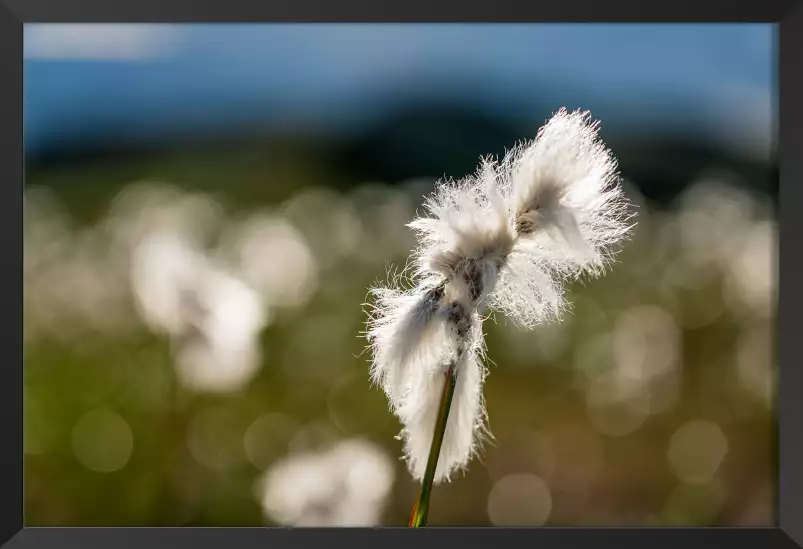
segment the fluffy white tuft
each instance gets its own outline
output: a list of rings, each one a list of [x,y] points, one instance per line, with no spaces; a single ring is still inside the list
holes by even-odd
[[[425,277],[440,275],[446,279],[453,279],[461,267],[461,262],[470,261],[477,262],[488,287],[492,287],[499,269],[512,248],[516,237],[514,228],[511,224],[507,205],[496,184],[496,173],[492,163],[485,161],[477,174],[458,182],[451,181],[439,185],[434,193],[425,202],[425,207],[431,215],[413,220],[409,225],[416,233],[420,244],[413,256],[417,275]]]
[[[301,527],[326,527],[339,526],[356,527],[377,526],[380,522],[394,482],[395,473],[393,462],[380,447],[364,439],[343,439],[331,447],[319,452],[292,453],[274,462],[271,466],[255,484],[255,494],[262,506],[265,517],[278,524]]]
[[[371,368],[371,375],[373,382],[384,389],[393,409],[402,405],[408,389],[407,373],[425,369],[431,369],[440,362],[445,352],[444,326],[435,318],[440,306],[438,283],[427,280],[410,289],[376,287],[371,290],[375,300],[369,314],[367,335],[373,352],[373,362]]]
[[[607,253],[610,246],[619,242],[628,231],[628,205],[620,188],[616,160],[598,137],[598,123],[592,122],[588,112],[577,111],[570,113],[562,108],[547,122],[533,142],[524,144],[508,154],[504,163],[509,169],[506,174],[508,198],[520,236],[519,244],[534,241],[541,250],[540,255],[560,272],[574,274],[578,271],[587,271],[597,274],[609,259]]]
[[[456,364],[456,383],[435,475],[434,482],[448,481],[454,473],[463,470],[478,450],[479,443],[487,432],[486,417],[482,393],[482,387],[487,371],[483,363],[485,349],[480,321],[475,312],[472,331],[467,348]],[[424,475],[446,377],[447,365],[434,369],[420,369],[410,380],[410,392],[397,413],[404,426],[401,435],[408,467],[415,480],[421,480]]]
[[[373,288],[375,302],[369,316],[367,335],[373,352],[372,380],[386,392],[392,409],[403,424],[401,436],[409,469],[416,479],[423,478],[448,366],[456,364],[457,381],[434,481],[448,480],[455,471],[463,469],[477,452],[483,435],[488,435],[481,391],[486,373],[481,315],[486,308],[501,311],[517,324],[530,328],[549,318],[559,316],[564,307],[563,284],[583,274],[600,275],[613,258],[613,248],[630,232],[628,205],[619,184],[616,161],[597,135],[598,127],[585,112],[560,110],[541,128],[535,140],[517,145],[499,163],[484,158],[477,172],[463,180],[442,182],[424,203],[428,214],[409,223],[419,241],[413,253],[413,286],[404,290],[396,280],[388,287]]]

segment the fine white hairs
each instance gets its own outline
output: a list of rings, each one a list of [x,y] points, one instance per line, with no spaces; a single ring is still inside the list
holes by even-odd
[[[500,311],[518,325],[530,328],[551,318],[559,318],[564,305],[563,284],[584,274],[600,275],[613,258],[613,247],[631,231],[629,205],[621,188],[615,159],[598,137],[598,123],[592,121],[588,112],[560,110],[541,128],[535,140],[518,144],[498,162],[484,158],[476,173],[461,180],[440,182],[424,203],[428,214],[409,223],[419,239],[407,276],[393,276],[388,286],[373,287],[366,334],[373,354],[371,379],[386,392],[391,408],[403,425],[401,434],[406,462],[414,479],[423,479],[447,371],[451,368],[457,378],[434,480],[438,484],[465,468],[489,434],[482,390],[487,371],[482,323],[486,309]]]

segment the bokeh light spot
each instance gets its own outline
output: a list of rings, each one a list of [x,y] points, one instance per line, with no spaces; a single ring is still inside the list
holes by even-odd
[[[683,482],[689,484],[704,484],[710,482],[716,473],[728,451],[728,441],[721,428],[713,422],[702,420],[692,420],[681,426],[671,437],[668,452],[668,458],[670,467],[676,476]]]
[[[97,472],[108,473],[120,470],[127,464],[132,454],[134,442],[133,434],[129,425],[119,414],[107,409],[98,409],[87,412],[79,419],[72,431],[72,446],[75,456],[86,468]]]
[[[548,519],[552,509],[552,499],[548,485],[538,476],[530,473],[519,473],[505,476],[494,484],[488,497],[487,507],[488,515],[492,523],[497,526],[539,526],[544,524]]]
[[[297,429],[297,423],[288,416],[277,413],[269,413],[258,417],[247,429],[244,436],[244,447],[249,460],[256,468],[263,469],[280,456],[286,453]]]

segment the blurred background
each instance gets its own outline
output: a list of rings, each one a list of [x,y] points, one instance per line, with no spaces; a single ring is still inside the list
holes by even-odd
[[[774,27],[770,25],[583,25],[545,24],[109,25],[25,25],[25,195],[24,199],[25,513],[27,525],[229,526],[284,525],[405,525],[418,490],[400,459],[399,426],[381,392],[369,384],[363,309],[368,286],[405,261],[414,241],[406,227],[437,179],[470,174],[481,155],[501,154],[519,139],[530,138],[559,107],[588,109],[602,122],[601,135],[618,157],[628,195],[638,209],[638,226],[607,277],[567,288],[573,308],[563,322],[521,332],[500,316],[485,326],[492,365],[485,392],[494,440],[462,477],[433,491],[430,525],[772,525],[775,520],[775,292],[777,172],[774,143]]]

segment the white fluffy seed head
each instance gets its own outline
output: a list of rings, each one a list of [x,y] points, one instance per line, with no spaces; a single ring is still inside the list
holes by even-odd
[[[620,186],[615,159],[598,137],[598,124],[591,121],[588,113],[580,111],[571,112],[561,109],[543,127],[534,141],[522,143],[505,156],[497,172],[501,192],[505,197],[517,234],[516,240],[491,299],[490,305],[521,326],[532,327],[551,317],[559,317],[564,307],[563,283],[584,274],[600,275],[613,258],[614,246],[626,236],[631,228],[627,202]]]
[[[480,319],[474,312],[471,332],[468,337],[466,348],[455,364],[456,383],[434,479],[435,484],[449,480],[454,473],[462,471],[480,448],[483,438],[490,436],[486,422],[486,415],[482,393],[482,388],[487,371],[483,363],[484,343]],[[398,415],[404,427],[401,434],[407,466],[415,480],[423,479],[445,383],[448,364],[442,364],[439,368],[426,370],[422,369],[410,377],[410,394],[398,410]]]
[[[434,482],[449,479],[452,473],[465,467],[487,433],[482,398],[484,345],[480,315],[485,308],[501,311],[517,324],[530,328],[552,317],[558,317],[564,307],[563,283],[584,274],[599,275],[613,258],[613,249],[630,231],[628,206],[619,184],[615,159],[598,138],[596,125],[586,112],[560,110],[540,130],[535,140],[517,145],[499,163],[484,158],[477,173],[462,180],[442,182],[424,203],[428,214],[409,223],[420,243],[413,253],[413,284],[405,290],[395,279],[389,286],[372,289],[375,301],[369,315],[367,335],[373,352],[372,378],[387,394],[391,407],[401,421],[405,455],[411,474],[420,480],[426,465],[448,364],[457,361],[457,381]],[[469,331],[458,329],[458,323],[470,320]]]
[[[619,182],[616,160],[598,137],[598,123],[592,122],[588,112],[577,111],[570,113],[561,108],[546,124],[533,142],[522,145],[508,154],[505,164],[510,168],[506,175],[509,179],[509,200],[522,241],[535,240],[544,248],[543,254],[563,270],[570,265],[580,271],[594,272],[605,264],[610,246],[619,242],[629,229],[627,207]]]
[[[275,462],[255,484],[255,495],[262,505],[264,515],[273,522],[288,526],[309,527],[330,527],[335,526],[358,527],[375,526],[379,524],[393,484],[395,474],[393,462],[382,449],[367,440],[359,439],[345,439],[322,451],[289,454]]]
[[[408,373],[424,369],[430,369],[439,364],[446,351],[443,323],[438,321],[437,312],[441,305],[442,287],[436,281],[426,280],[409,289],[376,287],[371,290],[375,300],[370,306],[366,334],[373,353],[371,375],[373,382],[384,389],[393,410],[402,405],[408,390]]]
[[[433,195],[427,198],[425,206],[431,216],[416,218],[408,225],[415,231],[419,241],[419,246],[414,253],[414,262],[417,276],[439,275],[448,280],[454,279],[461,267],[461,263],[470,260],[476,262],[483,274],[483,278],[490,277],[495,281],[496,275],[513,247],[516,235],[508,213],[508,207],[496,184],[496,175],[493,165],[485,160],[477,174],[458,182],[450,181],[439,185]]]

